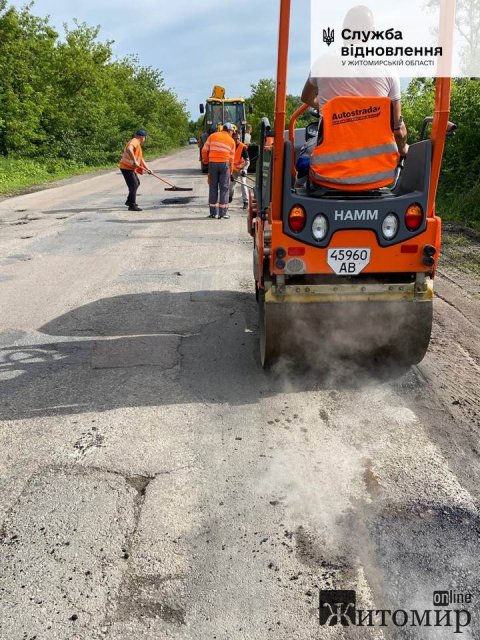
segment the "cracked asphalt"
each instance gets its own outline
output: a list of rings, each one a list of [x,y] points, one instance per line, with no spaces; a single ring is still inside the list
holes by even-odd
[[[0,201],[0,620],[0,640],[189,640],[432,639],[480,637],[480,457],[480,287],[478,279],[443,262],[436,282],[435,325],[431,347],[423,363],[407,372],[379,376],[375,369],[338,362],[319,371],[293,371],[284,363],[273,373],[262,372],[257,358],[258,324],[251,269],[251,246],[238,192],[228,221],[207,220],[207,183],[198,166],[196,149],[189,148],[151,163],[161,177],[194,190],[177,195],[164,191],[157,180],[144,176],[138,200],[143,212],[126,211],[124,181],[117,171],[69,181],[42,191]],[[356,590],[357,609],[434,610],[433,591],[471,594],[471,603],[451,608],[468,610],[471,618],[455,636],[455,626],[323,626],[319,624],[319,590]]]

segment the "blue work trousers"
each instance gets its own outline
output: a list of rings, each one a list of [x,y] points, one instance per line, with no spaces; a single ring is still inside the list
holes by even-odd
[[[209,199],[210,215],[213,216],[217,214],[221,217],[227,213],[228,209],[229,196],[230,178],[230,162],[209,162],[208,166],[209,180]]]

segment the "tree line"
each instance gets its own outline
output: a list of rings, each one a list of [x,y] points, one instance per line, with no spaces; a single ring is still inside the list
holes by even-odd
[[[73,28],[66,28],[62,36],[51,26],[48,19],[33,15],[30,4],[20,10],[7,6],[7,0],[0,0],[0,175],[2,171],[2,159],[27,159],[55,167],[59,164],[97,166],[115,162],[126,141],[140,126],[149,132],[147,151],[151,154],[172,149],[184,143],[189,134],[198,135],[202,119],[189,123],[185,104],[165,84],[161,70],[141,65],[135,56],[115,59],[112,42],[99,39],[99,28],[75,21]],[[452,88],[451,117],[458,125],[457,136],[447,141],[438,198],[441,213],[447,217],[480,223],[480,129],[477,122],[480,109],[480,79],[454,79]],[[403,111],[409,132],[409,142],[417,141],[423,118],[433,112],[434,86],[432,79],[413,79],[402,97]],[[275,83],[273,79],[261,79],[252,85],[246,101],[254,106],[254,114],[250,117],[254,138],[258,141],[261,117],[268,117],[273,127]],[[300,96],[287,95],[287,121],[301,103]],[[297,126],[305,126],[309,119],[308,115],[298,120]]]
[[[480,223],[480,155],[478,151],[480,147],[480,129],[479,125],[480,105],[480,78],[457,78],[452,81],[450,120],[458,126],[454,137],[448,138],[446,142],[437,202],[440,214],[447,219],[454,219],[466,224],[472,224],[478,227]],[[434,80],[418,78],[412,80],[402,96],[402,109],[408,129],[410,143],[415,142],[419,137],[424,116],[433,115],[434,99]]]
[[[66,28],[63,37],[49,24],[49,20],[32,14],[30,5],[20,10],[7,6],[6,0],[0,0],[0,157],[64,161],[78,164],[99,165],[116,161],[126,141],[140,127],[148,129],[148,153],[168,150],[184,142],[188,134],[188,115],[185,104],[166,86],[161,72],[154,68],[141,65],[135,55],[116,60],[113,51],[113,41],[100,41],[99,28],[75,21],[73,28]]]

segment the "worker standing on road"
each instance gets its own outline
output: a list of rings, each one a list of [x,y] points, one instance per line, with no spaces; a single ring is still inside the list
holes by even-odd
[[[128,187],[128,195],[125,203],[129,211],[139,211],[143,210],[136,204],[136,196],[140,181],[137,174],[143,174],[144,170],[151,175],[152,172],[146,164],[143,158],[142,150],[141,146],[144,142],[147,134],[145,130],[141,129],[136,132],[135,137],[130,140],[125,147],[119,164],[121,172]]]
[[[243,205],[243,209],[247,209],[248,205],[247,171],[250,163],[248,152],[248,148],[246,144],[242,143],[238,131],[234,131],[233,135],[233,139],[236,145],[234,164],[234,170],[232,176],[232,180],[230,184],[230,195],[229,202],[232,202],[234,194],[236,181],[241,182],[241,188]]]
[[[208,165],[209,195],[209,218],[216,218],[218,209],[218,219],[229,218],[228,211],[228,207],[230,179],[234,169],[235,149],[235,143],[232,138],[233,130],[233,125],[228,122],[223,125],[222,131],[211,134],[202,149],[202,162]]]

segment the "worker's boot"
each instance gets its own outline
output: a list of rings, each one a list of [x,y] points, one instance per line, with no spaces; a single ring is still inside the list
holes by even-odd
[[[138,212],[143,210],[136,204],[130,204],[128,208],[129,211],[136,211]]]

